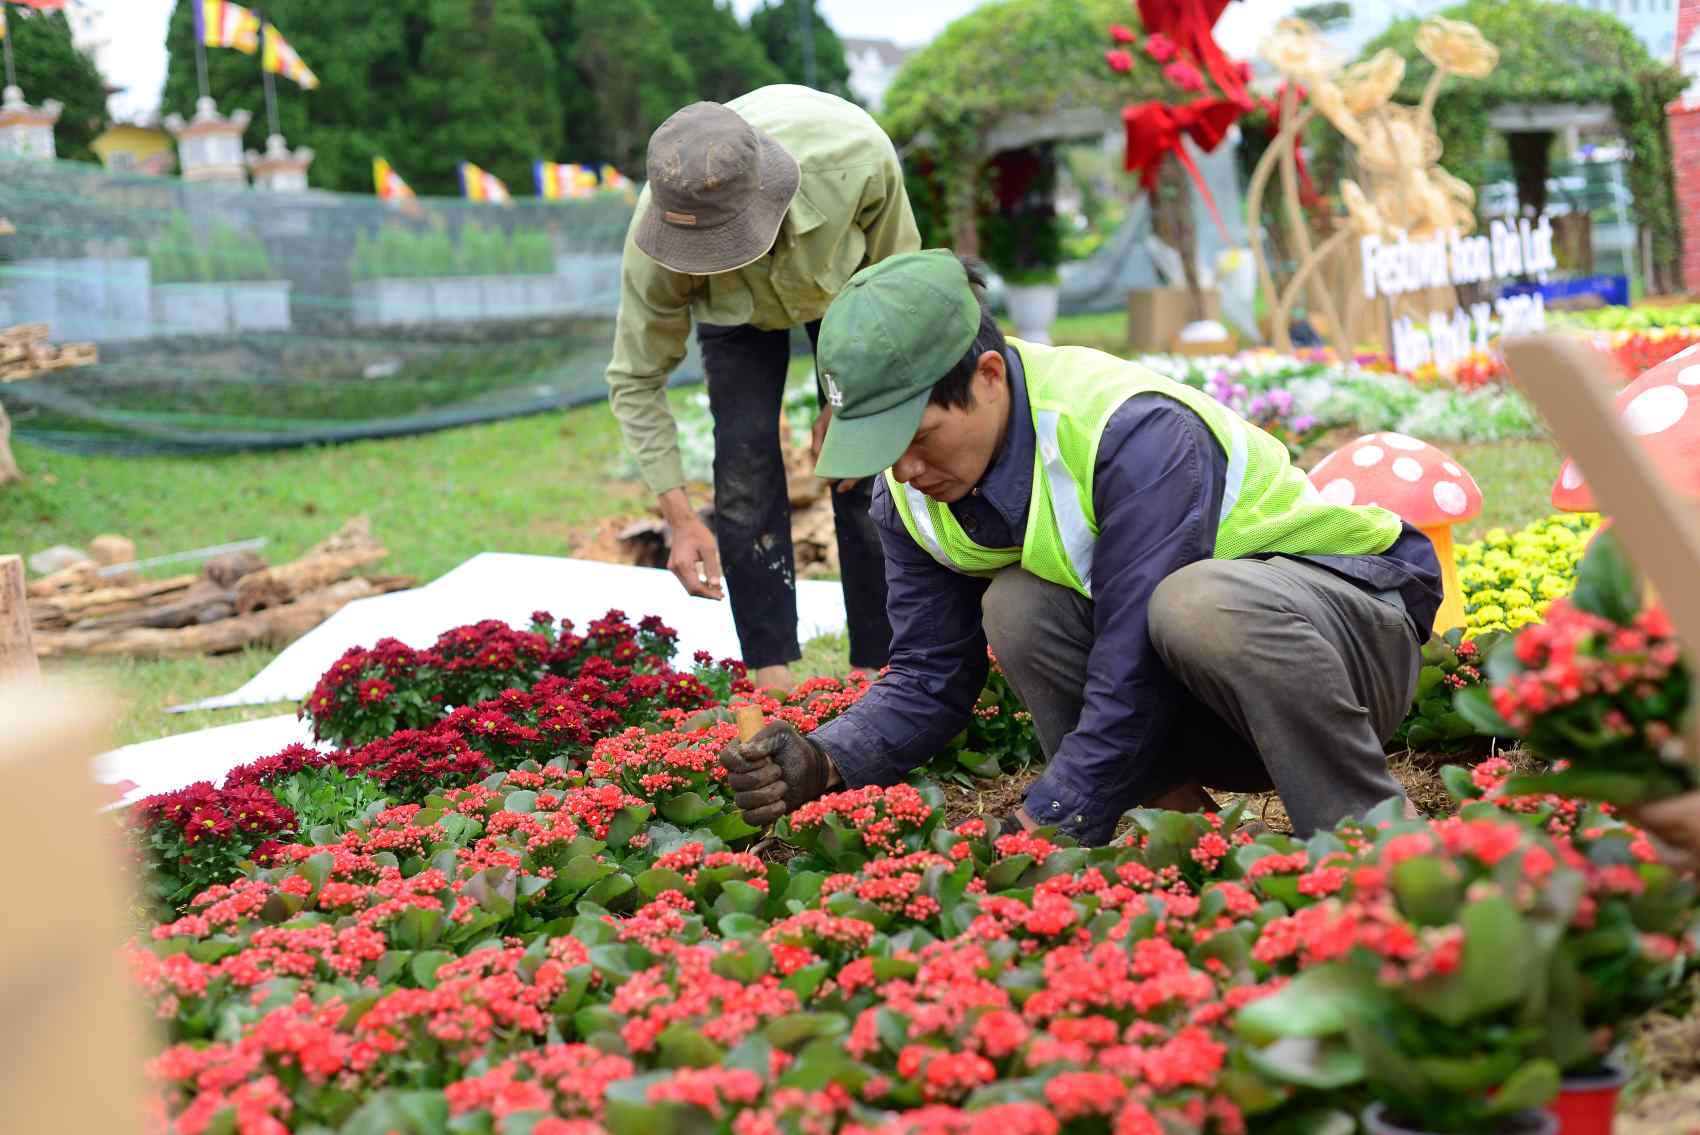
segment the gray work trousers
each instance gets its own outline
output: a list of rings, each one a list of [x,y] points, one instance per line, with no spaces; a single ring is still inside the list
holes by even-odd
[[[1403,792],[1387,767],[1382,743],[1394,732],[1412,704],[1421,663],[1419,648],[1404,609],[1393,595],[1380,599],[1321,567],[1284,556],[1266,560],[1211,560],[1192,563],[1167,577],[1154,591],[1147,616],[1150,642],[1186,694],[1168,738],[1149,758],[1159,763],[1143,781],[1154,788],[1124,806],[1135,807],[1188,782],[1240,792],[1278,790],[1297,834],[1306,836]],[[1010,567],[994,578],[983,599],[984,630],[1004,672],[1031,714],[1043,752],[1051,757],[1079,719],[1094,633],[1093,602],[1074,591]]]

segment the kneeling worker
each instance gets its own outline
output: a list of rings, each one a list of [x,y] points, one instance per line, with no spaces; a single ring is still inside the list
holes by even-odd
[[[819,339],[819,375],[836,406],[815,471],[828,478],[880,477],[871,502],[886,556],[893,643],[889,670],[852,709],[807,737],[779,722],[721,754],[737,804],[750,822],[762,825],[837,787],[894,783],[943,748],[966,725],[987,673],[988,642],[1033,719],[1048,764],[1015,815],[1025,827],[1054,826],[1086,843],[1106,842],[1126,809],[1214,786],[1239,791],[1277,789],[1300,835],[1401,794],[1381,748],[1408,710],[1442,591],[1438,563],[1428,539],[1385,509],[1325,503],[1279,442],[1201,392],[1104,352],[1006,340],[976,293],[982,282],[946,249],[900,254],[856,274],[826,312]]]

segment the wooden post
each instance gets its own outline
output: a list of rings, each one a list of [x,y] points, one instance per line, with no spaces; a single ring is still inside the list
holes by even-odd
[[[20,555],[0,555],[0,679],[36,677],[39,672],[31,637],[31,623],[25,587],[24,565]]]
[[[764,724],[762,714],[759,708],[753,705],[740,705],[735,712],[735,717],[738,727],[740,741],[747,741],[751,739],[760,731]]]
[[[34,681],[0,681],[0,862],[7,863],[7,900],[15,914],[0,940],[0,1016],[12,1026],[0,1031],[0,1099],[5,1101],[5,1130],[130,1135],[141,1130],[145,1033],[137,992],[127,981],[119,951],[129,897],[121,883],[115,821],[98,813],[103,796],[90,777],[90,758],[108,746],[109,707],[90,693]]]
[[[1700,527],[1693,506],[1678,496],[1625,426],[1614,404],[1614,389],[1605,360],[1574,337],[1541,334],[1506,340],[1501,347],[1514,376],[1546,419],[1555,437],[1575,460],[1635,565],[1648,577],[1671,618],[1691,665],[1700,657]],[[1700,713],[1695,713],[1690,735],[1690,754],[1700,755]]]
[[[0,485],[23,480],[22,474],[14,459],[10,444],[11,423],[2,404],[0,406]]]

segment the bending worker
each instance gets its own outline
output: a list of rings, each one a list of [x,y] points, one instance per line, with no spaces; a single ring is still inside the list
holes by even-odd
[[[779,437],[779,419],[789,360],[790,329],[802,324],[813,342],[827,305],[856,270],[920,245],[895,149],[869,114],[845,100],[798,85],[760,87],[726,105],[699,101],[670,116],[650,138],[645,186],[624,246],[614,352],[607,373],[612,409],[671,530],[670,568],[691,594],[720,599],[722,566],[742,655],[758,687],[791,686],[789,663],[800,657],[789,496]],[[853,666],[878,669],[887,662],[890,640],[880,539],[868,516],[870,482],[838,486],[832,500]],[[689,504],[665,380],[683,358],[694,318],[714,425],[714,533]],[[816,447],[833,408],[828,406],[816,425]]]
[[[767,823],[838,785],[892,784],[943,748],[966,724],[986,676],[988,643],[1029,712],[1048,763],[1015,816],[1027,829],[1049,825],[1086,843],[1104,843],[1127,808],[1190,797],[1206,807],[1202,784],[1243,792],[1277,789],[1301,835],[1402,794],[1381,748],[1408,710],[1443,589],[1430,541],[1387,510],[1325,503],[1279,442],[1201,392],[1104,352],[1006,340],[976,292],[982,282],[947,250],[902,254],[857,274],[825,315],[816,358],[836,410],[817,463],[822,477],[879,477],[871,502],[886,554],[893,645],[890,668],[848,712],[806,737],[780,722],[721,753],[736,802],[750,823]]]

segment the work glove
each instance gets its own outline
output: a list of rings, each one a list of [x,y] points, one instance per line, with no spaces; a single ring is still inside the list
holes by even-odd
[[[825,793],[833,767],[824,752],[789,723],[775,722],[764,727],[748,741],[729,744],[720,755],[720,763],[727,771],[735,803],[747,824],[762,828]]]

